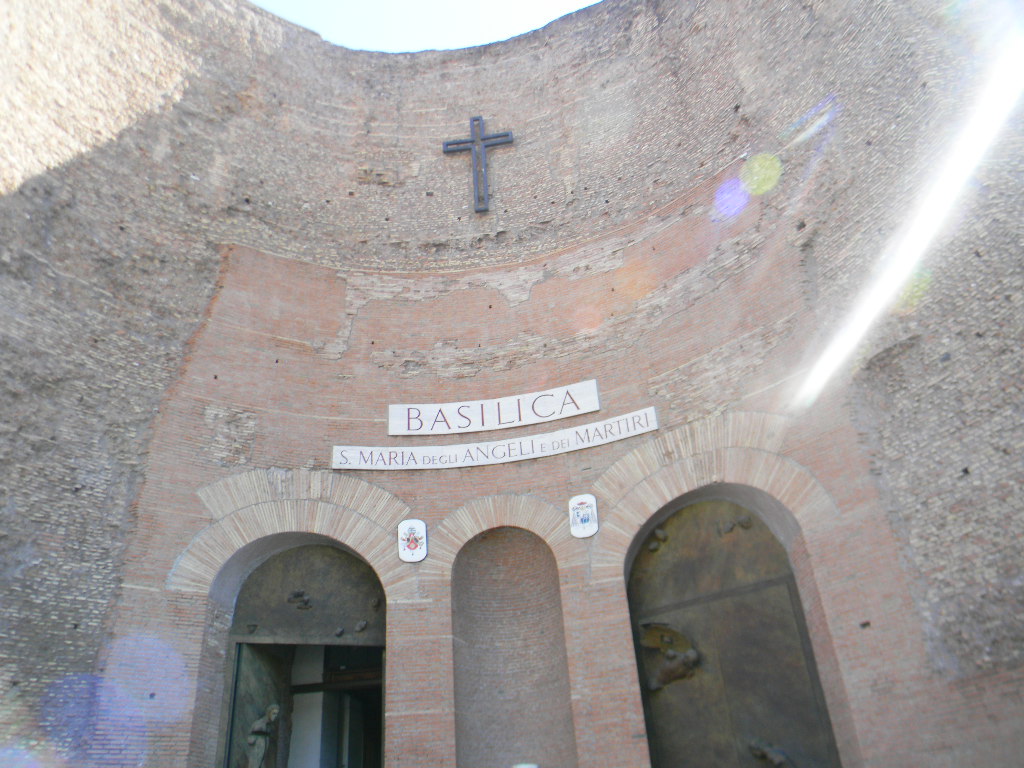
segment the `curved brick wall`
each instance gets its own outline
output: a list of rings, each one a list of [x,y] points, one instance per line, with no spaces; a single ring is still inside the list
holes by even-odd
[[[208,765],[222,701],[223,647],[200,639],[223,631],[230,596],[201,592],[250,536],[297,532],[329,536],[375,563],[389,597],[388,727],[415,737],[422,759],[449,765],[455,754],[450,584],[445,566],[406,567],[393,558],[392,527],[407,509],[433,529],[498,493],[559,511],[574,493],[595,492],[605,526],[595,539],[552,544],[559,572],[579,765],[642,765],[646,757],[623,594],[622,562],[643,519],[676,496],[725,482],[771,496],[801,585],[844,765],[1007,764],[1020,754],[1022,526],[1019,415],[1023,286],[1019,228],[1024,212],[1019,109],[980,167],[909,291],[810,410],[792,410],[791,391],[848,309],[978,92],[994,23],[1009,5],[839,2],[765,7],[763,3],[608,0],[518,39],[466,51],[389,55],[341,50],[237,0],[143,3],[15,0],[0,11],[0,147],[0,544],[2,745],[81,762],[87,747],[151,765]],[[401,445],[385,435],[385,404],[499,397],[595,377],[606,417],[654,405],[661,432],[550,459],[435,473],[369,472],[332,484],[323,480],[332,444]],[[130,711],[147,712],[150,691],[174,705],[140,727],[47,716],[145,662],[132,647],[170,649],[182,682],[140,680]],[[493,152],[491,213],[472,213],[467,157],[443,155],[441,141],[466,136],[473,114],[516,141]],[[573,650],[586,646],[602,660],[600,680]],[[389,766],[415,762],[393,745]],[[205,489],[228,489],[210,506]]]

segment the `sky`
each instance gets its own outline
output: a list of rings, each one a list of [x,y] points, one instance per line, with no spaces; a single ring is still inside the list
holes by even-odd
[[[468,47],[503,40],[542,27],[551,21],[581,8],[594,4],[596,0],[449,0],[251,0],[256,5],[292,22],[316,32],[327,41],[353,49],[393,52],[406,52],[433,49],[443,50]]]

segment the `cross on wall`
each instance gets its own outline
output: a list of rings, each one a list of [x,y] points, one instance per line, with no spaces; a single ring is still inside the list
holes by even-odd
[[[470,150],[472,155],[473,188],[474,196],[474,210],[479,213],[489,211],[489,195],[487,165],[487,152],[489,148],[512,143],[514,138],[511,132],[502,132],[489,135],[485,134],[484,119],[479,116],[470,118],[470,138],[443,142],[443,152],[448,154]]]

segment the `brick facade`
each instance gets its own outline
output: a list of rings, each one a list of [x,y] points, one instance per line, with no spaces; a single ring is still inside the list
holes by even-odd
[[[641,767],[649,762],[624,580],[633,550],[670,503],[726,497],[762,518],[790,555],[843,766],[1014,766],[1023,752],[1021,435],[1022,173],[1020,108],[987,158],[913,284],[811,407],[792,405],[803,375],[846,314],[979,89],[994,3],[941,11],[931,3],[824,3],[766,8],[760,3],[608,0],[518,39],[466,51],[389,55],[341,50],[237,0],[130,5],[47,1],[7,9],[10,44],[0,55],[9,117],[1,118],[0,309],[0,583],[0,755],[52,764],[214,766],[225,730],[230,614],[244,577],[269,556],[303,543],[335,543],[370,563],[386,591],[385,757],[389,768],[476,763],[487,754],[464,711],[501,712],[479,688],[493,671],[459,644],[485,642],[473,615],[500,628],[495,641],[522,644],[535,627],[556,633],[509,660],[509,702],[530,702],[532,676],[513,672],[531,653],[555,691],[528,714],[552,744],[571,722],[564,768]],[[430,471],[331,471],[333,444],[411,446],[427,438],[387,436],[387,404],[495,398],[597,379],[602,411],[560,422],[573,427],[653,405],[659,431],[572,453],[502,465]],[[464,136],[472,114],[517,138],[493,156],[491,213],[473,213],[467,155],[442,155],[441,141]],[[495,567],[511,572],[532,556],[547,565],[482,607],[471,600],[485,533],[508,545]],[[597,496],[602,530],[589,540],[570,537],[566,501],[579,492]],[[427,522],[431,556],[415,565],[397,559],[397,523],[412,516]],[[497,438],[483,433],[429,438],[436,445]],[[523,614],[488,614],[501,601]],[[543,594],[544,611],[521,607]]]

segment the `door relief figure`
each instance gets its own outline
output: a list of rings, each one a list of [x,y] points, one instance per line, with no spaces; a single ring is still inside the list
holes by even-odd
[[[268,706],[263,716],[252,723],[247,741],[248,746],[247,757],[247,768],[262,768],[266,754],[269,740],[280,712],[280,707],[275,703]]]

